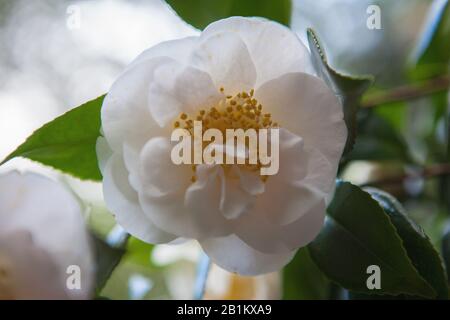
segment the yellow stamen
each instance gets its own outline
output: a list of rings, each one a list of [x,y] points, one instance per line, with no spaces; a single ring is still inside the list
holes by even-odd
[[[193,120],[201,121],[203,133],[209,129],[214,128],[220,130],[225,137],[227,129],[242,129],[246,130],[252,128],[258,131],[260,129],[278,127],[278,123],[272,121],[270,113],[263,113],[263,107],[254,96],[255,91],[252,89],[248,92],[240,92],[234,96],[228,95],[216,105],[206,109],[202,109],[193,115],[189,115],[183,112],[178,116],[182,121],[175,121],[173,125],[176,129],[180,127],[184,124],[184,128],[193,134]],[[246,164],[244,165],[247,170],[256,171],[262,167],[259,162],[255,165]],[[198,180],[195,174],[191,178],[192,184]],[[269,176],[262,176],[261,180],[266,182]],[[195,173],[197,165],[192,165],[192,171]],[[216,151],[212,150],[210,154],[214,157]],[[224,93],[225,89],[221,87],[219,92]],[[224,164],[222,165],[225,169],[230,165]],[[204,143],[204,148],[210,143]]]

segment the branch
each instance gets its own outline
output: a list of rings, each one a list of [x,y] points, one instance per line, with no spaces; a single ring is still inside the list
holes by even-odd
[[[359,186],[361,187],[374,186],[382,186],[400,184],[404,183],[407,179],[414,178],[418,178],[427,179],[446,175],[450,175],[450,163],[443,163],[441,164],[434,164],[423,168],[417,172],[413,173],[407,173],[386,178],[370,181]]]
[[[361,103],[361,108],[370,108],[389,103],[408,100],[412,100],[435,93],[447,90],[450,88],[450,75],[444,75],[425,81],[395,88],[391,91],[372,94],[366,96]]]

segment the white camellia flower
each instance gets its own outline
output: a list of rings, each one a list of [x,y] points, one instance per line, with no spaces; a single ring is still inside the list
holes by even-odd
[[[278,270],[290,261],[298,248],[306,245],[317,235],[323,224],[327,198],[333,189],[338,163],[343,150],[347,134],[342,108],[337,98],[324,82],[315,75],[309,51],[293,32],[280,24],[259,18],[232,17],[212,23],[199,36],[164,42],[149,49],[136,58],[114,84],[105,98],[101,114],[104,137],[98,140],[97,150],[104,179],[103,184],[105,201],[117,220],[129,233],[149,243],[165,243],[188,238],[197,240],[213,262],[227,270],[245,275],[255,275]],[[203,127],[223,130],[227,128],[279,128],[279,170],[276,175],[261,177],[259,171],[249,165],[175,165],[171,160],[171,151],[174,144],[170,139],[174,128],[182,127],[191,128],[192,120],[202,120]]]
[[[88,299],[92,291],[94,264],[87,231],[85,227],[80,204],[74,195],[63,186],[43,176],[32,173],[23,174],[15,171],[0,176],[0,299]],[[77,271],[80,279],[69,279]]]

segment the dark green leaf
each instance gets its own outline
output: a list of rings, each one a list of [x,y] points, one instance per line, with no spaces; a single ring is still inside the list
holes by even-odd
[[[318,76],[322,78],[333,91],[340,100],[344,109],[344,117],[348,130],[348,136],[344,154],[348,153],[353,147],[356,136],[356,117],[359,107],[360,100],[362,95],[371,85],[373,81],[373,78],[369,76],[361,77],[353,77],[341,74],[329,66],[326,56],[318,39],[318,38],[312,29],[308,29],[307,34],[310,48],[312,53],[313,61]]]
[[[393,197],[387,193],[374,188],[366,188],[365,191],[369,192],[372,196],[382,207],[389,216],[391,221],[397,230],[398,235],[402,238],[404,247],[413,264],[423,278],[433,287],[437,294],[437,299],[448,299],[448,292],[447,279],[441,258],[428,237],[421,228],[410,219],[399,202]]]
[[[126,242],[122,245],[117,247],[113,247],[108,244],[99,237],[92,233],[92,237],[96,255],[96,291],[99,293],[104,286],[111,275],[115,268],[119,263],[125,253]]]
[[[37,130],[21,145],[6,158],[1,164],[15,157],[24,157],[41,163],[70,174],[81,179],[96,180],[101,180],[102,177],[98,167],[96,151],[96,143],[97,139],[100,135],[100,128],[101,124],[100,111],[104,95],[67,112]]]
[[[338,284],[347,289],[358,292],[396,295],[403,294],[408,294],[431,298],[436,297],[436,292],[420,275],[411,262],[396,229],[380,205],[370,195],[359,188],[347,182],[337,182],[335,195],[328,209],[328,215],[324,226],[321,232],[309,246],[311,256],[316,264],[326,276]],[[378,265],[381,270],[381,289],[369,290],[366,284],[368,278],[367,269],[369,265]]]
[[[264,17],[289,26],[291,14],[291,0],[227,0],[216,1],[206,0],[167,0],[167,2],[178,14],[182,18],[188,23],[199,29],[203,29],[212,22],[217,20],[233,16],[255,16]]]
[[[358,137],[352,151],[346,156],[345,160],[351,160],[396,161],[411,163],[412,161],[408,151],[408,147],[403,137],[393,128],[391,124],[370,110],[362,110],[358,116]]]
[[[317,267],[311,258],[307,247],[299,249],[298,251],[293,259],[283,270],[283,299],[292,300],[321,300],[329,298],[331,288],[330,283],[323,274]]]

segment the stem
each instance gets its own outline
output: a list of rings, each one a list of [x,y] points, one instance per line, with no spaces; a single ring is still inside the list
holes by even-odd
[[[194,290],[194,298],[195,300],[199,300],[203,299],[208,276],[211,264],[211,261],[209,257],[203,252],[202,253],[199,260],[197,268],[197,272]]]
[[[446,175],[450,175],[450,164],[446,163],[440,164],[435,164],[422,168],[419,173],[413,174],[409,174],[407,173],[399,175],[372,181],[362,184],[361,187],[374,186],[383,186],[395,184],[399,184],[403,183],[406,179],[411,178],[421,178],[426,179]]]
[[[366,108],[370,108],[389,103],[408,100],[412,100],[435,93],[447,90],[450,88],[450,75],[443,75],[429,80],[417,83],[401,86],[387,92],[384,92],[367,95],[361,103],[361,107]]]

